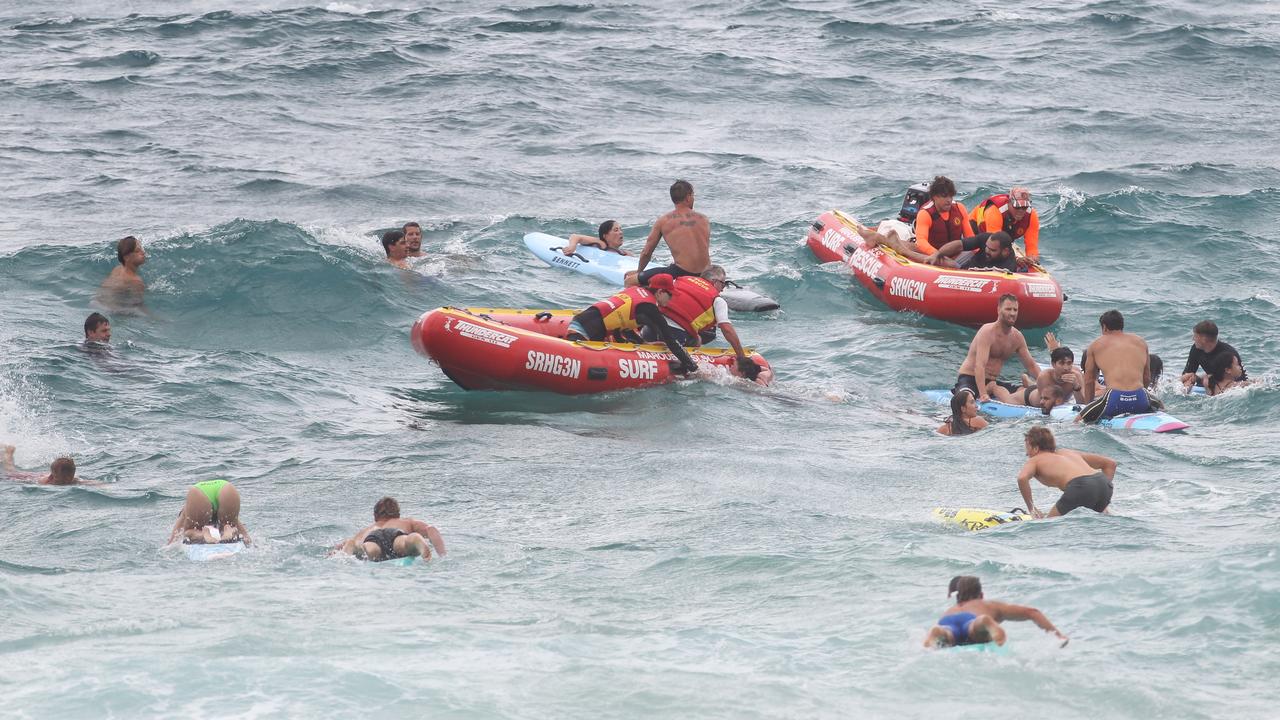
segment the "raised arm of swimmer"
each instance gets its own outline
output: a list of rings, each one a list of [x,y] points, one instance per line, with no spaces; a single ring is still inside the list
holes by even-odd
[[[978,402],[984,402],[990,399],[987,389],[986,367],[990,357],[991,341],[985,327],[975,335],[975,360],[974,375],[979,395]]]
[[[661,220],[655,222],[654,226],[648,236],[638,259],[637,274],[644,271],[652,256],[656,249],[659,242],[662,238],[662,225]]]
[[[1063,641],[1062,646],[1067,644],[1069,638],[1060,632],[1042,612],[1033,607],[1016,605],[997,601],[987,601],[988,609],[993,611],[997,621],[1001,622],[1005,620],[1024,621],[1031,621],[1044,631],[1053,633]]]
[[[435,527],[417,519],[413,519],[411,524],[412,526],[412,532],[418,533],[429,540],[438,555],[442,557],[446,554],[445,544],[442,537],[439,532]]]
[[[1018,356],[1032,378],[1038,377],[1040,372],[1040,368],[1030,353],[1024,337],[1018,337]]]
[[[1044,517],[1043,513],[1035,507],[1030,482],[1035,475],[1036,465],[1034,458],[1029,458],[1024,464],[1019,473],[1017,480],[1019,489],[1023,499],[1024,505],[1030,514],[1037,519]]]

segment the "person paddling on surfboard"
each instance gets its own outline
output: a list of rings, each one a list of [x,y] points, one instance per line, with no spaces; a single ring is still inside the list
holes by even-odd
[[[424,561],[431,559],[431,545],[441,557],[446,554],[445,544],[438,530],[425,522],[412,518],[401,518],[398,502],[392,497],[383,497],[374,506],[374,523],[366,527],[338,546],[339,551],[376,562],[419,555]]]
[[[1018,298],[1011,294],[1003,294],[997,301],[997,320],[984,325],[977,331],[961,366],[953,394],[966,391],[975,395],[980,402],[991,400],[990,393],[995,392],[998,400],[1005,401],[1011,395],[1019,391],[1017,386],[996,380],[1006,361],[1015,354],[1019,357],[1031,377],[1039,377],[1040,369],[1030,354],[1024,336],[1014,327],[1018,316]]]
[[[17,468],[14,462],[15,445],[1,445],[0,450],[4,451],[0,459],[4,475],[16,482],[63,486],[70,485],[102,485],[97,482],[76,477],[76,466],[74,460],[69,457],[59,457],[52,462],[47,474],[22,471]]]
[[[946,647],[992,642],[1003,647],[1007,636],[1001,625],[1002,621],[1011,620],[1022,621],[1029,620],[1045,631],[1053,633],[1062,640],[1061,646],[1065,646],[1070,639],[1063,634],[1036,608],[985,599],[979,578],[972,576],[955,576],[949,584],[948,595],[956,594],[956,602],[929,632],[924,643],[925,648]]]
[[[651,278],[659,274],[667,274],[675,277],[700,275],[711,263],[709,252],[710,230],[708,217],[693,210],[694,192],[692,185],[684,180],[678,180],[670,187],[670,197],[676,208],[656,220],[639,257],[637,271],[626,275],[626,286],[648,285]],[[646,268],[660,240],[665,240],[672,255],[672,264],[665,267]]]
[[[189,488],[184,505],[171,532],[169,544],[180,538],[184,543],[199,544],[227,543],[241,541],[247,546],[251,543],[249,535],[239,517],[241,499],[237,490],[231,482],[220,479],[199,482]]]
[[[1025,450],[1028,459],[1018,475],[1018,485],[1028,512],[1037,519],[1064,515],[1079,507],[1086,507],[1100,513],[1106,512],[1112,498],[1114,476],[1117,466],[1117,462],[1106,456],[1057,447],[1052,431],[1043,426],[1035,426],[1024,435]],[[1044,485],[1062,490],[1063,494],[1047,515],[1035,508],[1029,481],[1034,477]]]
[[[607,220],[599,226],[597,238],[580,234],[571,234],[566,245],[561,249],[564,255],[571,256],[580,244],[595,247],[608,252],[612,252],[625,256],[630,256],[630,253],[622,249],[623,233],[621,226],[616,220]]]

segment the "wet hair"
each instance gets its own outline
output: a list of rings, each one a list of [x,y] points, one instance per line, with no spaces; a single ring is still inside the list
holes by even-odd
[[[1112,309],[1105,312],[1101,315],[1099,320],[1102,327],[1108,330],[1116,331],[1123,330],[1124,326],[1124,319],[1121,313],[1117,310]]]
[[[1220,353],[1213,357],[1206,369],[1210,386],[1215,386],[1224,380],[1233,363],[1239,356],[1235,353]]]
[[[702,278],[710,282],[718,281],[722,282],[726,282],[726,273],[722,266],[716,265],[711,265],[700,274]]]
[[[931,197],[935,196],[946,197],[954,197],[957,193],[954,182],[945,176],[939,175],[934,177],[928,188],[928,192]]]
[[[1011,250],[1013,247],[1013,238],[1008,233],[1001,231],[991,234],[990,239],[996,239],[1002,250]]]
[[[599,225],[598,232],[598,238],[603,241],[605,240],[605,235],[610,232],[614,226],[618,224],[616,220],[606,220]]]
[[[76,466],[72,458],[63,456],[56,459],[51,463],[50,468],[53,484],[60,485],[66,485],[73,484],[75,480]]]
[[[381,242],[388,257],[390,256],[390,247],[397,242],[404,238],[404,232],[396,230],[392,230],[384,233],[381,238]]]
[[[1148,357],[1148,361],[1151,380],[1150,387],[1154,388],[1158,383],[1159,379],[1163,372],[1163,362],[1159,355],[1151,353]]]
[[[693,187],[687,180],[678,180],[670,187],[670,196],[673,203],[678,204],[684,201],[689,195],[693,193]]]
[[[1068,396],[1065,390],[1059,384],[1053,384],[1042,393],[1041,400],[1047,395],[1052,397],[1054,407],[1066,401]],[[1042,409],[1043,414],[1047,415],[1050,414]]]
[[[1014,294],[1010,293],[1006,293],[1001,295],[998,299],[997,304],[997,309],[1007,301],[1010,300],[1018,304],[1018,298]]]
[[[958,392],[952,396],[950,403],[951,411],[950,423],[951,433],[954,436],[972,433],[973,431],[966,420],[963,416],[963,409],[967,403],[967,399],[973,396],[967,392]]]
[[[1056,363],[1064,359],[1074,362],[1074,353],[1069,347],[1061,346],[1054,349],[1050,354],[1051,363]]]
[[[400,507],[395,499],[388,496],[380,499],[374,506],[374,517],[375,521],[385,519],[394,519],[400,517]]]
[[[120,264],[125,265],[125,257],[133,252],[137,249],[139,241],[136,237],[130,235],[118,240],[116,246],[117,256]]]
[[[1211,320],[1204,320],[1194,325],[1193,332],[1196,334],[1211,340],[1215,340],[1218,336],[1219,331],[1216,323]]]
[[[86,337],[92,332],[97,330],[101,325],[109,323],[109,319],[100,313],[94,312],[87,317],[84,323],[84,330]]]
[[[1041,426],[1034,426],[1024,434],[1024,439],[1030,446],[1043,451],[1052,452],[1056,452],[1056,442],[1052,433],[1047,427]]]
[[[402,226],[401,231],[407,234],[407,229],[411,227],[418,228],[420,231],[421,229],[420,223],[411,221],[412,222],[407,222]]]
[[[954,576],[949,584],[948,591],[948,598],[952,593],[956,594],[956,601],[958,605],[971,600],[982,598],[982,589],[980,581],[976,576]]]

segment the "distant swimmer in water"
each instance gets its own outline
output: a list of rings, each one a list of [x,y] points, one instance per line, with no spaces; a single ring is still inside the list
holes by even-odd
[[[76,466],[74,460],[69,457],[59,457],[52,462],[47,474],[19,470],[14,463],[15,445],[2,445],[0,449],[4,452],[0,459],[4,473],[11,481],[44,485],[66,486],[71,485],[88,485],[97,486],[102,484],[97,482],[76,477]]]
[[[403,225],[402,230],[405,238],[407,251],[406,257],[416,258],[425,256],[421,249],[422,237],[422,229],[418,222],[408,222]]]
[[[403,231],[393,230],[384,233],[381,237],[381,243],[386,254],[387,260],[391,265],[403,269],[409,269],[406,261],[408,250],[408,245]]]
[[[709,250],[710,236],[709,219],[704,215],[694,211],[694,191],[692,185],[684,180],[678,180],[670,187],[670,197],[675,206],[673,210],[657,219],[646,241],[638,260],[637,272],[626,274],[626,286],[648,285],[651,277],[660,274],[667,274],[673,277],[698,276],[711,265]],[[672,264],[665,267],[646,268],[660,240],[665,240],[672,255]]]
[[[250,543],[250,537],[239,517],[241,499],[234,485],[226,480],[216,479],[196,483],[188,490],[184,505],[171,532],[169,544],[180,538],[184,543],[197,544],[227,543],[242,540],[247,547]]]
[[[612,252],[628,257],[630,253],[622,249],[623,233],[621,226],[616,220],[607,220],[599,226],[597,238],[576,233],[569,236],[569,241],[562,250],[563,254],[567,256],[572,255],[580,244],[593,246],[605,251]]]
[[[1031,356],[1022,333],[1014,327],[1017,319],[1019,303],[1017,297],[1011,294],[1004,294],[997,300],[998,316],[996,321],[984,325],[977,331],[959,371],[953,394],[957,394],[963,391],[974,394],[981,403],[991,399],[991,392],[1005,392],[997,397],[1006,397],[1020,391],[1017,386],[1001,382],[997,379],[1006,361],[1017,354],[1030,376],[1039,377],[1040,369]]]
[[[1064,515],[1079,507],[1085,507],[1100,513],[1106,512],[1113,495],[1113,481],[1117,463],[1109,457],[1065,448],[1057,448],[1054,436],[1048,428],[1036,425],[1023,436],[1027,459],[1018,476],[1018,485],[1028,511],[1036,518],[1047,517],[1034,504],[1029,480],[1034,477],[1044,485],[1062,490],[1063,494],[1047,515],[1053,517]]]
[[[1204,381],[1204,386],[1208,395],[1217,395],[1231,388],[1249,385],[1250,381],[1245,378],[1245,373],[1238,355],[1233,353],[1223,353],[1215,356],[1209,363],[1208,372]]]
[[[941,434],[950,436],[965,435],[987,427],[989,422],[978,416],[978,407],[973,394],[969,392],[960,392],[953,395],[950,402],[951,414],[937,430]]]
[[[119,240],[115,246],[120,266],[113,269],[101,285],[98,295],[99,302],[111,309],[118,309],[138,308],[142,306],[145,284],[138,271],[148,258],[140,241],[131,235]]]
[[[1146,413],[1161,406],[1150,398],[1147,388],[1151,385],[1150,356],[1146,342],[1137,335],[1124,332],[1124,319],[1119,311],[1112,309],[1100,315],[1101,335],[1086,349],[1083,388],[1084,399],[1088,404],[1077,419],[1086,422],[1096,422],[1101,419],[1129,413]],[[1106,378],[1106,389],[1100,396],[1096,397],[1099,371]]]
[[[108,318],[100,313],[94,312],[87,317],[84,324],[85,343],[109,344],[111,339],[111,326]]]
[[[446,553],[445,544],[438,530],[434,527],[420,520],[400,517],[400,508],[396,500],[390,497],[383,497],[374,505],[374,523],[360,531],[339,546],[341,552],[365,558],[374,562],[419,555],[424,561],[431,558],[431,545],[442,558]]]
[[[1053,633],[1062,640],[1061,646],[1065,646],[1070,639],[1063,634],[1036,608],[988,600],[984,598],[979,578],[972,576],[955,576],[949,584],[948,597],[955,593],[957,604],[948,610],[928,633],[924,643],[925,648],[946,647],[993,642],[1001,647],[1006,642],[1006,634],[1000,623],[1008,620],[1017,621],[1032,621],[1044,631]]]
[[[671,300],[673,295],[673,288],[660,288],[628,287],[576,314],[570,322],[566,339],[573,341],[585,340],[602,342],[612,335],[615,340],[625,342],[644,342],[638,334],[642,328],[648,328],[655,338],[659,338],[681,364],[677,371],[686,374],[698,371],[698,365],[691,359],[669,327],[661,311]]]
[[[1187,390],[1194,384],[1203,384],[1203,378],[1197,376],[1197,370],[1203,368],[1208,372],[1211,363],[1217,358],[1224,355],[1235,355],[1239,360],[1239,354],[1235,348],[1225,342],[1219,341],[1218,336],[1219,330],[1217,324],[1210,320],[1203,320],[1195,325],[1193,331],[1193,345],[1189,353],[1181,378],[1182,383]],[[1243,365],[1241,359],[1241,380],[1248,380],[1248,376],[1243,370]]]

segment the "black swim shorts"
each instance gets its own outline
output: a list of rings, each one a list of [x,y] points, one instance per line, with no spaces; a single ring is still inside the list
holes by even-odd
[[[400,556],[395,553],[394,548],[394,542],[396,538],[406,534],[402,531],[394,528],[381,528],[372,531],[367,534],[362,542],[367,543],[371,542],[376,544],[381,550],[381,557],[377,558],[377,561],[394,559]]]
[[[1055,505],[1059,515],[1065,515],[1078,507],[1085,507],[1101,513],[1109,506],[1113,492],[1112,482],[1101,472],[1096,472],[1092,474],[1075,478],[1068,483],[1061,497]]]
[[[701,273],[688,271],[673,262],[671,265],[662,267],[655,267],[647,269],[639,274],[638,279],[638,284],[642,286],[647,286],[650,279],[659,274],[668,274],[673,277],[692,276],[699,276]]]
[[[977,399],[979,395],[975,376],[970,374],[959,374],[955,385],[952,389],[952,395],[956,394],[962,391],[968,391]],[[1020,387],[1003,381],[995,380],[996,384],[1004,388],[1011,393],[1017,393]]]

